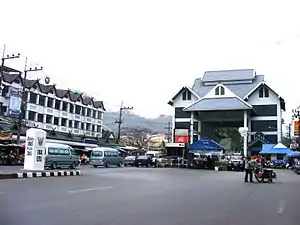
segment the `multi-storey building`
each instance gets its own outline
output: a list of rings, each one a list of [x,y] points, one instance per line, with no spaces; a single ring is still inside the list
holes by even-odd
[[[174,107],[173,126],[174,133],[173,138],[173,142],[187,142],[191,143],[201,137],[208,137],[213,138],[216,129],[223,127],[243,127],[248,128],[247,137],[249,148],[256,139],[260,139],[262,135],[270,142],[275,144],[281,142],[282,132],[282,113],[285,109],[285,100],[267,84],[264,79],[264,75],[257,75],[255,70],[251,69],[243,69],[241,70],[211,71],[205,72],[204,77],[196,79],[192,88],[184,86],[169,102],[168,104]]]
[[[26,91],[23,95],[23,100],[27,102],[25,105],[26,106],[22,113],[23,123],[28,127],[37,127],[53,133],[57,132],[64,134],[69,137],[74,136],[81,136],[95,138],[102,138],[103,128],[103,114],[106,110],[102,101],[98,101],[81,93],[73,92],[68,89],[60,89],[55,86],[57,85],[48,85],[44,84],[38,80],[25,80],[21,77],[21,73],[17,71],[3,73],[2,81],[2,90],[0,102],[1,102],[1,112],[5,115],[10,115],[11,99],[11,91],[13,88],[21,91],[24,83],[26,87]]]

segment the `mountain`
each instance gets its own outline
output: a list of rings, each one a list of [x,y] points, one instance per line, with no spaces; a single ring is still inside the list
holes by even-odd
[[[130,112],[123,112],[122,118],[123,122],[122,127],[125,128],[145,128],[151,130],[152,132],[165,133],[166,131],[166,127],[168,126],[168,122],[172,122],[172,117],[168,115],[160,115],[159,117],[152,119],[139,116],[134,114]],[[119,112],[116,112],[108,111],[104,113],[104,117],[103,121],[105,126],[106,126],[112,130],[116,133],[118,124],[115,123],[119,116]]]

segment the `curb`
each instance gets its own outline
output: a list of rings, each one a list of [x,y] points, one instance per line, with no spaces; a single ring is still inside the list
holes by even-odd
[[[27,172],[9,173],[0,173],[0,179],[17,179],[30,178],[49,177],[54,177],[73,176],[77,176],[81,175],[81,171],[79,170],[75,170],[77,171],[54,171],[32,172]]]

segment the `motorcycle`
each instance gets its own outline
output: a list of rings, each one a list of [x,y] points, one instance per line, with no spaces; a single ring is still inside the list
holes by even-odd
[[[272,183],[274,179],[275,181],[277,178],[277,174],[274,170],[270,169],[264,169],[260,170],[260,168],[256,168],[254,171],[254,175],[256,180],[260,183]]]

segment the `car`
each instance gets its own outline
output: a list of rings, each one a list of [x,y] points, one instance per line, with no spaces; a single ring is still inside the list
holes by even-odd
[[[152,157],[147,155],[143,156],[138,156],[135,161],[135,166],[137,167],[144,166],[149,167],[153,165]]]
[[[135,163],[137,156],[127,156],[127,158],[126,156],[123,162],[123,163],[125,167],[128,166],[134,166],[135,164]]]
[[[233,170],[238,171],[243,171],[244,169],[244,161],[242,156],[234,155],[235,156],[231,156],[228,163],[228,170],[231,171]]]

